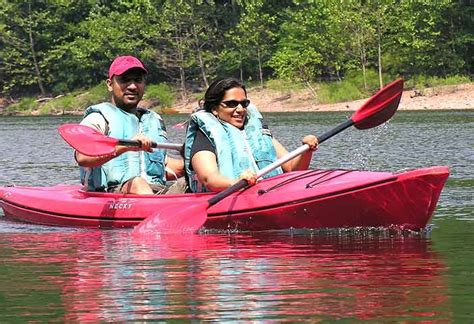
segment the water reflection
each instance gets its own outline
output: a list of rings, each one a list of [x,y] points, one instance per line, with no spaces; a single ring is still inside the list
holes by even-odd
[[[0,307],[1,313],[8,312],[29,320],[42,318],[78,321],[108,322],[170,319],[231,320],[280,320],[305,321],[309,319],[406,320],[447,320],[451,318],[444,275],[446,268],[440,256],[432,250],[429,238],[416,235],[397,235],[393,237],[385,233],[373,234],[343,235],[277,232],[248,235],[240,234],[209,234],[182,236],[167,235],[151,238],[138,238],[130,236],[130,231],[75,231],[71,232],[28,233],[3,234],[0,238],[0,249],[5,265],[11,272],[0,272],[2,277],[14,272],[16,281],[2,288],[3,295],[14,305],[22,305],[22,293],[49,295],[48,307],[39,309],[30,303],[23,308],[8,309],[8,304]]]
[[[0,322],[37,321],[97,322],[138,321],[168,319],[193,319],[211,321],[299,321],[339,320],[406,322],[411,321],[472,322],[473,241],[474,221],[472,193],[474,169],[471,139],[474,111],[420,112],[398,112],[388,125],[368,131],[350,129],[323,144],[312,161],[312,166],[320,168],[366,168],[391,171],[434,165],[450,165],[452,173],[443,192],[433,221],[434,229],[431,237],[381,233],[278,233],[246,235],[209,234],[181,237],[168,236],[139,240],[131,237],[129,231],[101,231],[42,227],[8,222],[0,218]],[[79,121],[80,117],[1,117],[0,123],[0,175],[0,186],[13,183],[39,186],[78,182],[78,170],[71,151],[55,130],[60,124]],[[291,150],[297,147],[303,134],[322,133],[340,122],[348,114],[334,113],[291,114],[265,114],[274,134]],[[167,127],[171,142],[183,142],[184,132]],[[164,116],[168,126],[182,121],[182,116]]]

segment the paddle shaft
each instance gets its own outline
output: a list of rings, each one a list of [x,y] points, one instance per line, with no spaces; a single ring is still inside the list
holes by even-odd
[[[183,145],[182,144],[168,143],[157,143],[153,142],[152,145],[153,148],[170,149],[181,151],[183,147]],[[128,140],[120,139],[122,140],[118,140],[117,145],[130,146],[140,147],[141,143],[138,141],[132,140]]]
[[[347,120],[318,138],[319,143],[321,143],[349,127],[354,125],[358,129],[366,129],[374,127],[381,124],[389,119],[395,113],[402,94],[403,86],[403,80],[398,80],[388,85],[382,89],[373,96]],[[182,203],[177,208],[171,208],[167,210],[167,214],[171,214],[172,217],[165,219],[158,214],[154,217],[150,217],[141,223],[137,227],[134,231],[142,232],[159,230],[171,224],[169,220],[177,222],[181,224],[185,221],[192,220],[193,222],[188,226],[190,230],[197,231],[206,221],[208,208],[235,192],[248,186],[247,181],[242,179],[232,186],[221,192],[215,195],[208,200],[197,204],[192,204],[187,208],[183,208]],[[256,173],[257,179],[299,155],[309,150],[309,146],[305,144],[274,162]]]
[[[277,160],[265,167],[259,170],[256,174],[257,179],[263,176],[277,168],[287,162],[309,150],[309,146],[305,144],[294,150]],[[218,193],[214,196],[208,200],[209,206],[211,206],[235,192],[246,187],[248,185],[247,180],[243,179],[230,187]],[[319,144],[323,142],[351,126],[355,123],[350,119],[318,137],[318,142]]]

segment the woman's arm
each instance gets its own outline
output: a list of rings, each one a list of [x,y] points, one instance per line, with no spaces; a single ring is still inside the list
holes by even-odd
[[[167,156],[166,161],[166,168],[171,170],[173,172],[167,172],[167,179],[170,180],[176,180],[177,177],[182,177],[184,174],[184,160],[170,157]]]
[[[220,174],[217,163],[216,155],[212,152],[204,150],[195,153],[191,160],[192,166],[197,176],[199,181],[203,185],[210,190],[215,191],[221,191],[231,186],[234,182],[230,179]]]
[[[311,147],[309,150],[291,160],[282,165],[283,172],[287,172],[300,170],[304,170],[308,169],[312,158],[313,152],[317,150],[318,146],[317,138],[313,135],[306,135],[302,140],[302,144],[307,144]],[[284,146],[273,137],[272,141],[276,151],[277,157],[278,159],[289,153]]]
[[[191,160],[192,166],[197,175],[199,181],[208,189],[212,191],[217,192],[224,190],[241,180],[241,179],[246,179],[250,186],[256,183],[256,177],[255,173],[249,170],[242,173],[238,179],[231,179],[221,175],[218,168],[216,155],[212,152],[204,150],[195,153]]]

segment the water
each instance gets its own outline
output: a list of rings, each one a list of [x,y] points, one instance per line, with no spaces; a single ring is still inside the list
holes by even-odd
[[[474,111],[430,112],[398,112],[389,124],[367,131],[349,129],[322,144],[312,161],[312,166],[320,168],[344,168],[393,171],[435,165],[451,166],[451,174],[428,230],[422,233],[411,233],[392,230],[358,229],[339,231],[283,231],[263,233],[203,234],[183,237],[167,235],[145,240],[130,237],[130,230],[103,230],[48,227],[10,222],[0,218],[0,322],[33,321],[104,322],[173,320],[238,321],[304,321],[335,320],[387,322],[411,321],[472,322],[474,318],[474,261],[474,210],[473,206],[474,166],[473,136]],[[0,117],[0,186],[9,184],[46,186],[61,183],[77,184],[78,172],[70,149],[57,134],[56,127],[64,123],[80,121],[78,117]],[[273,133],[289,150],[298,147],[302,136],[311,133],[321,134],[347,118],[347,113],[293,113],[289,114],[265,114]],[[183,141],[184,132],[170,127],[183,120],[182,116],[165,116],[171,141]]]

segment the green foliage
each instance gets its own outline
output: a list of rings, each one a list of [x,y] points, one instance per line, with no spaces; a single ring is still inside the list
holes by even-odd
[[[366,70],[366,75],[365,79],[367,87],[365,89],[364,78],[361,70],[352,70],[347,73],[344,78],[344,81],[352,84],[362,91],[363,94],[369,95],[380,88],[379,77],[376,70],[372,69]],[[383,75],[383,84],[385,85],[389,83],[395,79],[399,77],[399,76],[389,74],[388,72]]]
[[[407,81],[405,86],[409,88],[422,89],[430,87],[453,85],[472,82],[469,77],[465,76],[456,75],[445,77],[441,77],[422,75],[417,75],[417,77]]]
[[[358,88],[360,89],[364,89],[364,78],[362,72],[359,70],[354,70],[350,71],[346,74],[344,79],[349,82],[353,84]],[[372,69],[368,69],[367,71],[366,69],[366,78],[365,78],[368,90],[369,89],[375,89],[379,86],[378,75],[376,70]]]
[[[427,74],[435,76],[446,75],[450,73],[456,73],[461,70],[464,62],[453,50],[453,44],[446,39],[457,36],[448,35],[452,27],[454,16],[450,19],[446,19],[454,3],[452,0],[428,1],[415,1],[405,0],[400,2],[399,5],[392,8],[396,16],[404,18],[393,23],[392,34],[390,36],[391,46],[387,50],[391,53],[392,57],[397,57],[397,64],[391,67],[392,71],[397,71],[406,75]]]
[[[105,82],[101,82],[101,83],[91,88],[89,88],[87,92],[88,96],[87,96],[89,101],[96,102],[107,100],[109,96],[109,92],[106,87]]]
[[[74,98],[70,105],[68,105],[68,111],[76,112],[80,111],[81,112],[90,106],[98,103],[110,100],[110,95],[104,83],[103,82],[93,87],[86,90],[88,91],[82,91],[74,93],[64,97],[67,98],[72,97]]]
[[[19,102],[9,105],[6,110],[7,113],[19,112],[20,113],[27,113],[32,111],[38,104],[34,98],[24,97],[26,98],[22,98]]]
[[[241,13],[239,21],[235,28],[229,31],[228,36],[238,50],[242,59],[250,63],[254,63],[255,69],[254,73],[257,74],[261,85],[263,84],[263,68],[271,57],[271,52],[275,37],[275,27],[276,17],[264,11],[264,0],[253,0],[247,2]]]
[[[356,100],[368,97],[379,89],[379,77],[376,71],[372,69],[368,69],[366,72],[365,83],[362,72],[358,70],[349,71],[344,77],[343,81],[329,82],[323,82],[317,85],[318,90],[317,91],[318,101],[321,103],[332,103]],[[397,78],[396,76],[392,76],[386,73],[383,80],[384,84],[387,84]]]
[[[288,80],[309,81],[325,75],[334,75],[338,77],[350,58],[347,54],[349,35],[341,32],[344,27],[339,8],[335,3],[330,3],[322,1],[310,1],[303,3],[291,10],[287,10],[287,19],[281,26],[279,36],[280,36],[278,46],[270,61],[270,65],[274,68],[277,76]]]
[[[26,97],[22,99],[17,103],[10,105],[7,109],[6,113],[11,113],[16,112],[25,114],[34,112],[41,115],[56,114],[54,115],[63,114],[81,114],[88,106],[109,100],[109,94],[104,84],[100,84],[85,91],[78,91],[66,95],[62,95],[46,100],[37,100],[36,98]]]
[[[119,11],[115,11],[110,8],[91,12],[85,19],[78,23],[75,30],[76,35],[72,41],[61,44],[58,50],[68,63],[68,67],[64,69],[62,64],[58,65],[61,69],[55,72],[61,75],[68,80],[68,83],[74,86],[90,86],[96,84],[106,78],[107,69],[114,57],[127,54],[136,55],[146,63],[150,61],[151,57],[144,55],[146,47],[143,42],[145,35],[149,30],[150,26],[146,24],[146,20],[142,19],[140,8],[131,7],[126,15]]]
[[[52,100],[50,100],[40,106],[39,109],[40,114],[59,114],[72,113],[77,111],[76,98],[72,95],[64,95],[66,96],[61,96]]]
[[[265,83],[265,87],[269,89],[270,89],[283,92],[287,92],[293,90],[301,90],[305,88],[305,87],[302,83],[284,80],[282,79],[270,79]]]
[[[25,97],[18,102],[7,107],[4,113],[11,114],[15,113],[24,114],[29,114],[33,113],[42,115],[81,114],[88,106],[109,100],[109,94],[103,83],[89,89],[54,98],[40,103],[36,98]],[[364,83],[361,71],[351,71],[347,73],[342,81],[313,83],[312,87],[316,89],[317,99],[321,104],[351,101],[366,98],[379,89],[378,76],[375,70],[367,70],[366,76],[367,88],[364,88]],[[148,100],[156,107],[163,110],[174,107],[177,90],[165,83],[148,85],[143,99]],[[473,82],[468,76],[455,75],[443,78],[423,75],[419,75],[418,78],[405,80],[405,88],[415,88],[421,90],[428,87],[451,85]],[[266,81],[265,88],[285,93],[305,90],[306,84],[301,82],[294,82],[281,79],[271,79]],[[204,96],[203,92],[193,94],[195,103]],[[387,75],[384,84],[392,81],[396,77]],[[247,84],[247,89],[251,88],[252,84]],[[253,86],[259,86],[258,82]]]
[[[321,103],[332,103],[348,101],[360,99],[365,97],[364,92],[353,83],[347,79],[343,81],[333,82],[332,83],[326,82],[320,84],[317,91],[318,101]]]
[[[183,97],[192,92],[200,91],[217,76],[233,76],[262,83],[267,79],[277,78],[295,82],[314,82],[318,80],[345,80],[355,70],[380,71],[385,83],[391,76],[402,75],[408,79],[420,75],[443,78],[450,75],[471,75],[473,65],[472,44],[474,37],[472,31],[473,6],[468,2],[451,0],[429,1],[392,0],[382,1],[289,0],[273,1],[254,0],[242,1],[177,1],[169,0],[147,1],[137,0],[101,1],[97,0],[83,1],[60,0],[40,1],[12,1],[0,0],[0,95],[16,97],[39,95],[43,97],[55,96],[94,86],[106,79],[108,66],[115,56],[129,54],[142,58],[150,73],[148,79],[151,84],[167,83],[178,89]],[[96,98],[86,96],[75,99],[74,107],[78,109],[107,96],[102,94]],[[374,76],[369,71],[366,77],[358,80],[357,87],[368,82],[368,88],[376,87]],[[168,106],[171,99],[163,97],[162,102]]]
[[[143,99],[147,99],[158,102],[158,107],[163,108],[171,108],[175,100],[175,93],[173,89],[167,83],[161,83],[156,85],[148,85]]]

